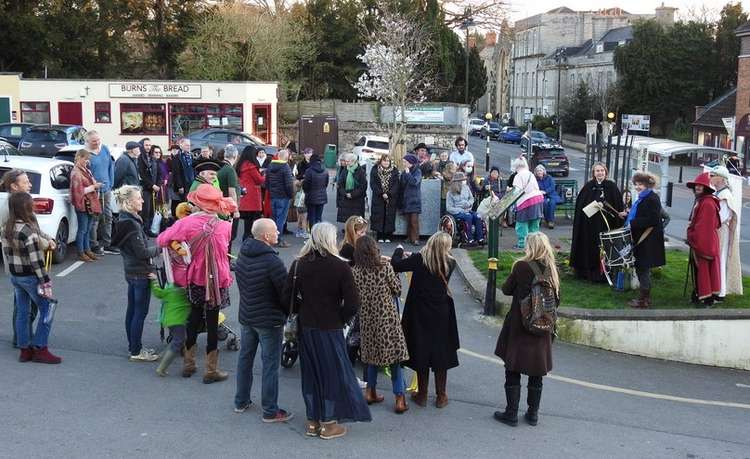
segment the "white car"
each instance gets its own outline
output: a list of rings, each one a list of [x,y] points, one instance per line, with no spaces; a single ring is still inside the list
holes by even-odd
[[[31,194],[34,202],[34,210],[41,230],[50,236],[54,236],[57,242],[57,248],[53,254],[53,263],[59,263],[64,261],[69,244],[75,241],[77,226],[75,210],[71,202],[69,189],[70,183],[70,174],[74,164],[70,161],[41,157],[19,156],[0,156],[0,177],[12,169],[20,169],[26,172],[32,184]],[[0,191],[0,206],[7,206],[7,202],[9,193]]]
[[[81,145],[70,145],[62,148],[56,153],[55,157],[56,159],[67,160],[73,162],[77,151],[81,149]],[[113,146],[108,146],[108,147],[114,163],[125,151],[125,147]],[[110,204],[113,214],[119,214],[119,207],[116,203],[114,193],[111,193]]]
[[[380,158],[383,154],[389,154],[389,140],[387,137],[366,135],[361,137],[355,144],[353,152],[358,158],[360,163],[367,161],[373,162]]]
[[[473,136],[478,136],[483,128],[486,124],[486,121],[478,118],[474,118],[469,120],[468,127],[468,135],[470,136],[475,135]]]

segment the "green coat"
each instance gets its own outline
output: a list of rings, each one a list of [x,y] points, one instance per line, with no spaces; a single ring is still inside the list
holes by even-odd
[[[160,321],[163,327],[167,328],[186,324],[190,313],[191,305],[188,299],[186,290],[173,284],[167,284],[164,288],[160,288],[157,281],[151,280],[151,288],[153,295],[163,301],[160,314]]]

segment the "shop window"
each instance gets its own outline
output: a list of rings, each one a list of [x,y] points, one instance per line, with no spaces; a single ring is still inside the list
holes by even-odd
[[[24,122],[40,124],[50,124],[50,106],[49,102],[21,102],[21,121]]]
[[[243,131],[243,108],[241,104],[170,104],[170,119],[171,133],[173,138],[177,138],[182,136],[186,136],[195,131],[206,128],[219,128]]]
[[[94,105],[95,119],[95,123],[103,124],[107,124],[111,123],[111,102],[95,102]]]
[[[164,104],[120,104],[121,118],[121,134],[139,134],[166,135],[166,116]]]

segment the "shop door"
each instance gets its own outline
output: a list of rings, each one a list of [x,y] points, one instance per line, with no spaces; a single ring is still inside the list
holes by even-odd
[[[10,104],[10,99],[6,97],[0,97],[0,123],[7,123],[11,121]]]
[[[262,139],[265,143],[270,144],[271,140],[272,125],[271,124],[271,104],[252,104],[252,133],[256,136]]]
[[[58,116],[60,124],[83,125],[82,116],[82,104],[79,102],[58,102]]]

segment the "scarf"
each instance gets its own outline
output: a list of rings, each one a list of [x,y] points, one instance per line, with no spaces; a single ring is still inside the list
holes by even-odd
[[[638,198],[632,206],[629,212],[625,222],[625,226],[629,226],[631,221],[635,218],[639,204],[651,193],[652,193],[652,189],[645,189],[639,193]]]
[[[387,168],[383,168],[379,166],[378,169],[378,176],[380,180],[382,189],[384,194],[388,194],[390,187],[390,176],[393,169],[393,165],[391,165]]]
[[[358,164],[353,164],[346,167],[347,173],[345,184],[345,189],[348,193],[355,188],[358,184],[354,176],[355,172],[358,168]]]

